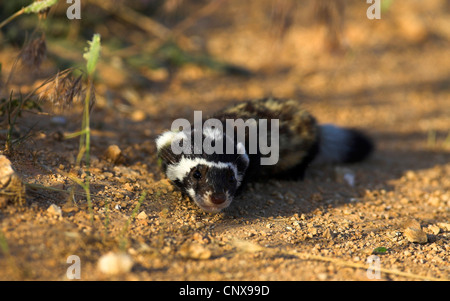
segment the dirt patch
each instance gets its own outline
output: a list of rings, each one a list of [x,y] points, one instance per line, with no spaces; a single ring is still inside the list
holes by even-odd
[[[251,77],[224,74],[191,65],[183,66],[168,82],[164,71],[148,71],[149,85],[135,87],[131,81],[114,88],[108,85],[108,76],[114,79],[114,73],[100,71],[97,101],[92,113],[92,181],[93,212],[91,216],[83,191],[66,176],[71,171],[82,177],[84,171],[74,166],[79,145],[77,140],[61,140],[61,133],[77,131],[82,115],[76,108],[64,114],[65,122],[59,123],[46,116],[25,113],[18,124],[18,131],[25,132],[34,125],[34,136],[8,154],[14,168],[28,185],[25,204],[3,206],[0,210],[1,240],[0,279],[67,280],[68,256],[76,255],[80,258],[84,280],[367,280],[368,258],[379,260],[381,280],[449,279],[450,275],[450,131],[450,13],[444,0],[407,4],[396,1],[380,20],[367,20],[365,1],[351,3],[346,11],[345,50],[337,55],[324,51],[323,28],[306,22],[301,8],[283,40],[276,43],[267,33],[270,1],[243,3],[236,1],[192,29],[212,55],[254,71]],[[271,180],[265,183],[254,182],[225,212],[216,215],[203,212],[177,191],[162,175],[157,165],[154,138],[169,127],[174,118],[193,118],[193,109],[202,110],[205,115],[232,102],[271,95],[299,99],[320,122],[360,128],[370,134],[376,142],[377,150],[370,159],[360,164],[311,167],[303,182]],[[99,258],[111,251],[124,251],[133,262],[131,270],[112,276],[98,269]],[[411,230],[421,237],[419,241],[411,240]],[[404,224],[416,220],[414,231]],[[67,192],[71,186],[76,190],[73,199]],[[344,174],[351,174],[355,182],[348,182]],[[38,188],[37,184],[52,188]],[[6,137],[2,134],[2,146]]]

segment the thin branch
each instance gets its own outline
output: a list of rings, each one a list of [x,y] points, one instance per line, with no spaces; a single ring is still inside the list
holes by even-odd
[[[202,8],[180,22],[172,29],[173,35],[176,36],[181,34],[196,23],[199,19],[203,18],[211,14],[215,11],[221,6],[228,0],[212,0]]]
[[[317,255],[309,254],[311,253],[297,252],[293,252],[291,251],[287,253],[301,259],[310,260],[323,261],[333,263],[338,265],[360,269],[364,269],[366,270],[370,268],[370,266],[365,264],[356,263],[335,258]],[[379,267],[379,271],[383,273],[400,276],[409,278],[432,281],[449,281],[450,279],[440,278],[436,278],[428,276],[423,276],[406,272],[405,272],[383,268]]]
[[[191,49],[193,48],[191,40],[182,33],[194,24],[197,20],[206,16],[214,11],[227,0],[216,0],[212,1],[193,15],[180,22],[173,30],[169,28],[149,17],[141,14],[126,6],[127,5],[122,5],[119,7],[115,6],[112,2],[104,1],[94,1],[90,0],[91,3],[116,16],[129,23],[134,25],[151,34],[160,40],[156,45],[153,45],[152,49],[156,49],[163,43],[171,39],[176,39],[179,45],[187,49]]]
[[[119,7],[110,1],[94,1],[90,0],[91,3],[98,6],[104,10],[120,18],[125,21],[134,25],[153,35],[162,40],[166,40],[171,34],[171,30],[165,26],[149,17],[141,14],[126,6],[122,5]]]
[[[5,20],[0,23],[0,29],[17,17],[21,15],[25,12],[25,8],[22,8],[22,9],[18,11],[9,17]]]

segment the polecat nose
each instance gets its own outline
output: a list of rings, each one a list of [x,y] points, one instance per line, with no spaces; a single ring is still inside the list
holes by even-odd
[[[226,200],[226,195],[221,193],[217,194],[213,194],[210,198],[211,202],[218,205],[224,203]]]

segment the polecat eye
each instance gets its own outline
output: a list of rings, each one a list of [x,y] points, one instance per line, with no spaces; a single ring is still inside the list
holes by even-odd
[[[229,176],[229,183],[234,183],[235,181],[235,177],[233,176]]]
[[[193,177],[196,179],[201,179],[202,175],[200,171],[198,170],[197,170],[193,173]]]

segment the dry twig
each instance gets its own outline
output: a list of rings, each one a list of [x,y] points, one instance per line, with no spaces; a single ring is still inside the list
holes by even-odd
[[[315,255],[309,253],[299,252],[294,252],[290,251],[288,254],[304,260],[312,260],[328,262],[338,265],[348,267],[367,270],[371,267],[366,264],[357,263],[330,257]],[[402,277],[422,280],[435,281],[449,281],[450,279],[436,278],[429,276],[423,276],[411,273],[388,269],[379,267],[379,272],[383,273],[400,276]]]

